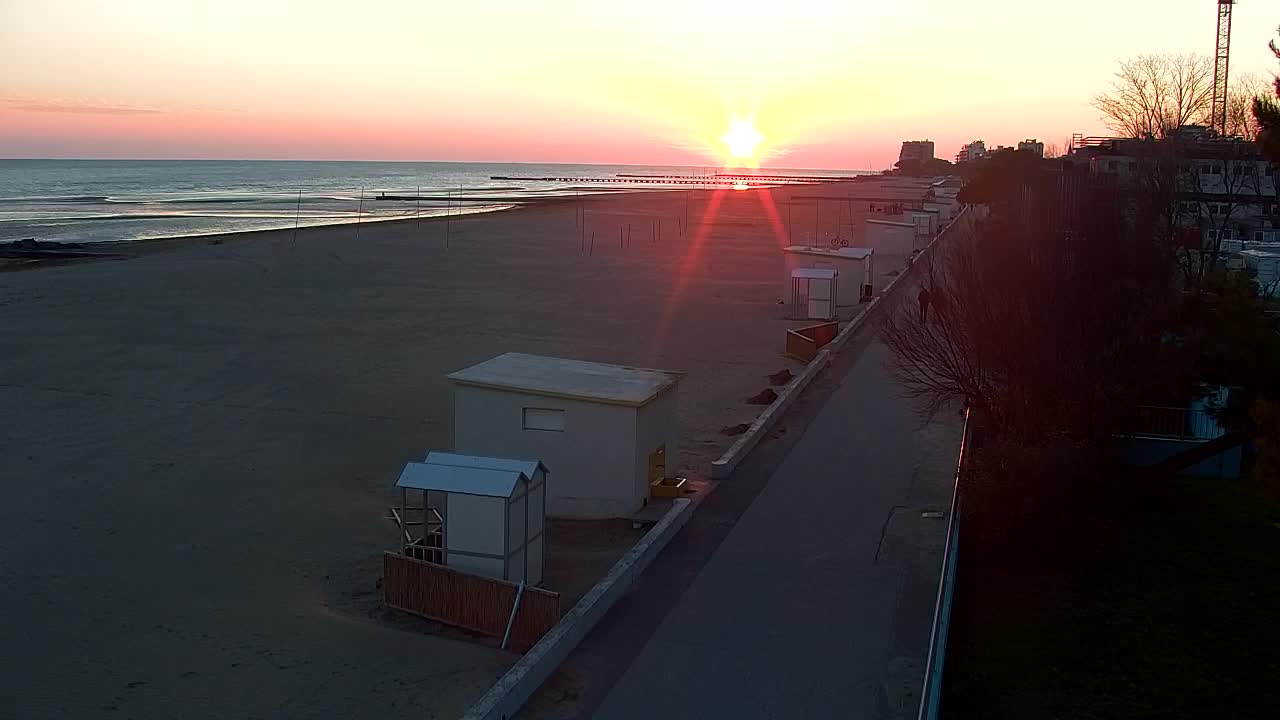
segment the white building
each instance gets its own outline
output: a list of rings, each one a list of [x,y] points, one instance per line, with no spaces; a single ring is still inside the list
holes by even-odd
[[[460,453],[506,457],[537,457],[554,471],[548,482],[547,511],[550,516],[592,518],[629,517],[647,503],[652,482],[665,478],[668,468],[674,468],[677,445],[677,390],[681,374],[518,353],[507,353],[447,376],[454,384],[454,447]]]
[[[937,210],[927,209],[927,203],[925,208],[914,208],[905,210],[905,214],[916,227],[917,231],[917,238],[922,238],[926,239],[931,237],[937,233],[939,228],[939,213]]]
[[[1176,222],[1189,236],[1186,242],[1191,252],[1228,253],[1238,249],[1255,248],[1253,244],[1280,241],[1280,166],[1262,158],[1257,144],[1236,139],[1211,137],[1200,128],[1188,127],[1181,133],[1165,140],[1141,140],[1112,138],[1096,139],[1072,151],[1075,157],[1088,159],[1090,173],[1095,179],[1115,183],[1121,187],[1140,187],[1157,173],[1168,173],[1176,190]]]
[[[782,298],[790,303],[793,284],[793,271],[803,268],[823,268],[836,270],[837,274],[836,298],[839,306],[857,305],[873,284],[874,272],[874,254],[872,249],[859,247],[824,248],[792,245],[783,250],[784,265]]]
[[[954,200],[939,196],[934,200],[927,200],[923,203],[923,207],[928,210],[936,211],[938,215],[938,220],[939,224],[945,226],[955,214],[958,204]]]
[[[431,452],[424,462],[409,462],[395,485],[401,490],[400,518],[407,520],[416,510],[425,509],[424,521],[416,526],[427,531],[418,542],[406,542],[404,553],[466,572],[511,581],[540,585],[543,578],[546,469],[540,462]],[[410,491],[422,492],[421,505],[411,508],[408,495]],[[443,501],[433,504],[432,495]]]
[[[976,140],[963,146],[955,159],[956,163],[972,161],[982,158],[987,154],[985,143],[983,140]]]
[[[916,247],[917,226],[913,223],[871,219],[866,219],[866,246],[879,255],[909,255]]]
[[[1029,139],[1019,142],[1017,149],[1020,151],[1029,151],[1040,157],[1044,157],[1044,144],[1036,139]]]

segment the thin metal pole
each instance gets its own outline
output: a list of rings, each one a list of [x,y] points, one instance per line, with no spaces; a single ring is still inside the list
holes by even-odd
[[[446,193],[447,202],[446,219],[446,226],[445,245],[446,251],[449,247],[449,238],[451,229],[452,209],[452,197],[451,190],[447,190]]]
[[[357,217],[357,221],[355,237],[358,241],[359,237],[362,220],[364,189],[362,185],[361,189]]]
[[[296,245],[296,240],[299,226],[300,216],[300,207],[302,195],[302,191],[299,190],[295,215],[295,225],[292,242]]]
[[[518,587],[517,593],[504,635],[501,645],[501,649],[506,649],[508,646],[515,618],[521,604],[522,596],[526,585],[522,581]]]
[[[594,247],[595,231],[593,230],[591,234],[590,246],[588,252],[589,256],[593,255]]]
[[[795,245],[795,233],[791,233],[791,195],[787,195],[787,245]]]
[[[421,187],[418,185],[415,192],[416,208],[416,225],[419,232],[420,232],[421,222],[420,214],[421,206],[421,200],[420,196],[421,192]]]
[[[819,223],[820,201],[815,198],[815,222],[813,240],[813,246],[817,245],[819,238]]]

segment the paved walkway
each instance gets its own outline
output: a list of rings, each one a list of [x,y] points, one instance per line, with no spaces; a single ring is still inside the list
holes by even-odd
[[[914,718],[927,647],[946,519],[922,518],[922,511],[947,509],[962,422],[954,413],[944,413],[926,426],[905,402],[884,367],[889,351],[875,338],[865,343],[855,361],[753,501],[621,676],[589,715],[603,719],[724,717],[729,718]]]

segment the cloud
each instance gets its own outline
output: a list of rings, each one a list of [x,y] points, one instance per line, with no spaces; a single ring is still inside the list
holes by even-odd
[[[3,103],[15,110],[26,112],[45,113],[56,113],[98,115],[139,115],[164,114],[163,110],[96,103],[92,102],[75,100],[71,101],[56,100],[52,101],[38,102],[14,99],[4,99]]]

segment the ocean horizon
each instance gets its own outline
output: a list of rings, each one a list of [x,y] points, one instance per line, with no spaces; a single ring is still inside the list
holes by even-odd
[[[711,175],[726,168],[700,166],[301,160],[118,160],[0,159],[0,243],[31,238],[39,241],[97,243],[404,219],[501,210],[536,200],[571,195],[679,189],[687,186],[652,178],[628,178],[619,176]],[[781,168],[740,171],[781,176],[842,176],[874,174],[869,171]],[[555,180],[497,180],[501,176]],[[380,200],[381,194],[418,199]],[[591,182],[609,177],[609,183]]]

